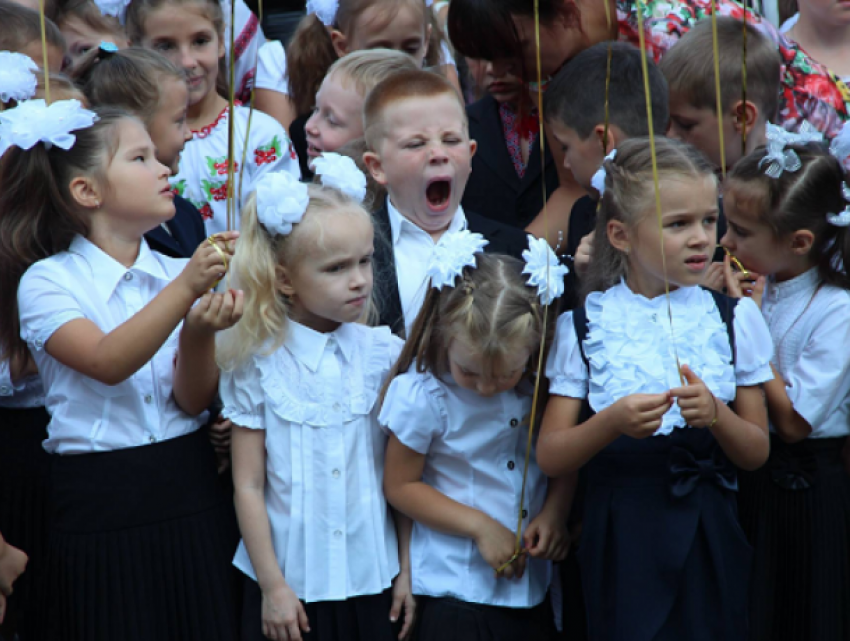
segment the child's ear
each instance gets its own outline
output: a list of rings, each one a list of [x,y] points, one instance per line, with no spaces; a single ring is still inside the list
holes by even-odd
[[[760,113],[758,107],[749,100],[745,102],[739,100],[732,105],[730,114],[733,120],[735,131],[740,134],[746,126],[746,132],[748,136],[753,131],[759,120]]]
[[[606,229],[609,241],[613,247],[624,254],[628,254],[630,250],[630,241],[626,226],[622,221],[616,220],[612,220],[608,222]]]
[[[226,54],[226,50],[224,38],[224,34],[219,34],[218,41],[218,59],[223,58]]]
[[[294,296],[296,292],[289,274],[285,267],[280,265],[275,266],[276,284],[276,288],[279,293],[286,297],[290,297]]]
[[[379,184],[383,186],[386,186],[388,182],[383,167],[381,158],[376,152],[368,151],[363,154],[363,161],[368,169],[373,179]]]
[[[607,134],[607,141],[606,138],[605,124],[598,124],[594,129],[593,135],[597,137],[603,150],[603,155],[608,155],[611,151],[617,147],[620,141],[625,139],[625,137],[619,129],[614,125],[609,124]]]
[[[345,35],[340,31],[336,29],[331,29],[329,30],[332,45],[338,57],[341,58],[349,53],[347,39]]]
[[[423,57],[427,57],[430,48],[431,40],[432,26],[430,23],[426,25],[425,36],[425,48],[424,52]]]
[[[470,139],[469,143],[470,147],[470,158],[474,157],[474,156],[477,151],[478,145],[477,146],[477,141],[473,139]]]
[[[77,176],[69,183],[69,191],[73,199],[81,206],[88,209],[98,209],[102,203],[101,191],[93,179],[83,176]]]
[[[804,229],[792,233],[790,241],[791,250],[795,255],[804,256],[810,252],[812,248],[814,240],[814,235],[811,231]]]

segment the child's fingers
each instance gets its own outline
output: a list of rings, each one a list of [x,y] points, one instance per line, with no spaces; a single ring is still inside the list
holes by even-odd
[[[393,597],[390,612],[390,622],[396,622],[402,613],[402,609],[404,604],[404,595],[393,591]]]
[[[306,632],[310,632],[310,627],[308,618],[305,610],[302,603],[299,601],[297,606],[298,626],[300,629]]]
[[[234,293],[234,303],[231,318],[235,323],[243,316],[244,312],[244,292],[241,290],[236,290]]]
[[[403,625],[398,637],[400,641],[408,638],[412,630],[415,619],[415,615],[416,603],[414,597],[409,593],[404,600],[404,614]]]

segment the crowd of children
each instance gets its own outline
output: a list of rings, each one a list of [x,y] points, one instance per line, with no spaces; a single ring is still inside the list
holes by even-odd
[[[265,39],[258,18],[242,0],[0,0],[0,641],[393,641],[683,641],[843,641],[850,638],[850,158],[850,93],[843,81],[850,10],[801,0],[799,17],[779,31],[755,12],[731,0],[610,1],[550,0],[519,0],[311,0],[289,44]]]

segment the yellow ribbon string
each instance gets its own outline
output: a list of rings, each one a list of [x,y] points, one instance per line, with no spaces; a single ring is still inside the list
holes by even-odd
[[[526,552],[522,547],[522,533],[524,502],[527,483],[527,477],[532,449],[533,435],[537,416],[541,382],[543,378],[544,354],[546,342],[549,304],[547,303],[544,308],[537,366],[537,372],[532,399],[532,403],[527,432],[527,438],[515,537],[514,555],[496,570],[496,575],[500,574],[509,566]],[[538,110],[542,110],[543,94],[541,52],[540,49],[540,31],[539,0],[534,0],[534,13],[537,77]],[[541,167],[545,167],[545,135],[542,116],[538,118],[538,134],[541,162]],[[549,243],[548,215],[545,179],[543,187],[544,204],[543,208],[544,230],[544,236]],[[546,275],[547,283],[549,279],[549,265],[547,260]]]
[[[748,82],[747,77],[747,17],[747,10],[744,6],[742,29],[742,106],[743,111],[742,120],[742,140],[741,151],[743,157],[747,152],[747,86]],[[717,59],[717,50],[714,51],[715,59]]]
[[[259,66],[259,45],[256,51],[254,68],[255,72],[254,80],[251,87],[249,112],[247,128],[244,141],[241,160],[241,166],[243,169],[240,173],[239,180],[238,195],[241,203],[242,197],[242,189],[244,176],[245,174],[244,169],[247,158],[254,107],[255,89],[258,78],[257,73]],[[258,21],[261,26],[263,17],[263,4],[262,0],[258,0]]]
[[[721,89],[721,83],[719,59],[719,51],[717,27],[717,19],[718,7],[717,0],[713,0],[711,17],[712,25],[712,36],[714,59],[715,91],[716,91],[716,107],[718,120],[719,149],[721,161],[721,170],[724,181],[726,177],[726,160],[723,121],[723,105]]]
[[[648,124],[654,191],[655,195],[656,213],[659,231],[659,240],[660,244],[663,238],[663,226],[660,187],[658,173],[652,106],[648,74],[648,67],[645,37],[643,12],[645,7],[645,0],[636,0],[637,4],[638,31]],[[681,384],[685,386],[685,380],[682,372],[675,339],[669,281],[665,254],[662,242],[661,251],[661,258],[668,317],[670,325],[671,341],[678,374]]]
[[[45,0],[39,0],[39,11],[42,53],[42,69],[44,80],[44,86],[45,100],[47,104],[51,104],[50,91],[49,66],[48,61],[48,52],[46,32]]]
[[[236,216],[236,205],[234,184],[235,180],[235,131],[234,127],[235,113],[235,31],[236,27],[235,20],[235,0],[231,0],[230,9],[230,39],[229,72],[228,121],[228,143],[227,160],[228,164],[227,177],[227,191],[226,222],[228,231],[233,229]]]

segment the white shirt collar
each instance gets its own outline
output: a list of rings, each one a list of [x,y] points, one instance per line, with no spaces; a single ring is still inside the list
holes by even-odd
[[[392,240],[393,246],[397,245],[400,237],[403,231],[416,234],[430,234],[416,225],[407,218],[401,214],[393,204],[388,195],[386,201],[392,236]],[[465,229],[467,225],[465,214],[461,205],[459,205],[448,227],[447,232],[453,232]]]
[[[326,349],[334,342],[339,346],[341,353],[346,362],[350,362],[353,356],[356,342],[356,335],[348,323],[342,324],[337,330],[327,333],[318,332],[294,321],[290,320],[285,346],[293,355],[313,372],[317,372],[322,357]]]
[[[816,288],[820,280],[820,275],[818,267],[813,267],[805,272],[789,280],[781,282],[776,282],[772,277],[769,279],[768,286],[767,296],[769,300],[780,300],[794,296],[800,292],[811,292]]]
[[[161,262],[157,260],[144,238],[141,240],[139,253],[132,267],[128,268],[121,264],[83,236],[77,235],[73,240],[68,251],[81,257],[88,265],[93,275],[91,285],[96,291],[100,299],[104,301],[109,299],[121,280],[128,272],[140,272],[162,281],[171,281],[172,277],[167,274]]]

